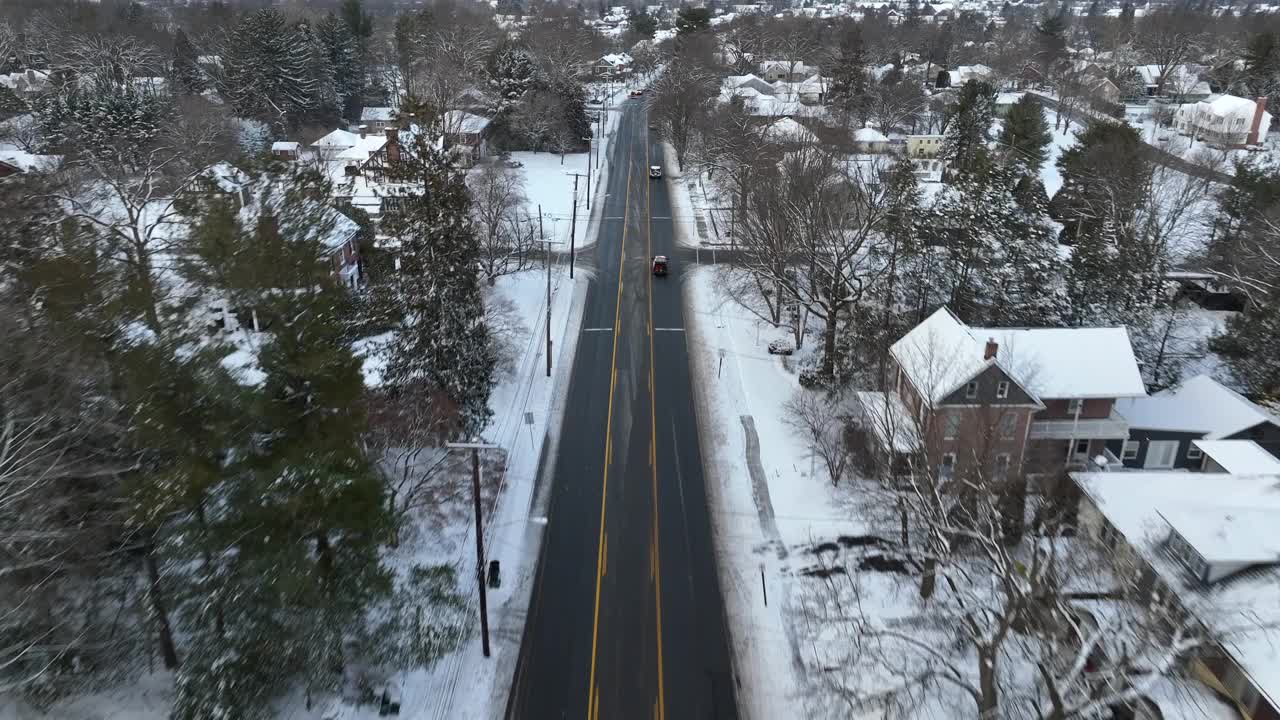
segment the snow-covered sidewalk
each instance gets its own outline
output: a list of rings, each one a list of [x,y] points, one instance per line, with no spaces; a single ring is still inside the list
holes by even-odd
[[[513,304],[528,329],[522,340],[516,370],[500,383],[490,398],[496,416],[483,438],[504,448],[506,461],[495,509],[485,518],[486,559],[501,562],[502,585],[488,593],[491,657],[482,655],[478,618],[478,588],[467,571],[474,567],[474,535],[469,526],[456,561],[463,588],[469,588],[468,609],[472,631],[463,645],[427,671],[421,671],[405,685],[401,718],[454,720],[490,718],[501,714],[516,664],[543,526],[532,513],[536,480],[543,457],[553,455],[576,344],[571,341],[580,325],[586,286],[585,276],[569,281],[565,261],[553,268],[552,306],[553,374],[546,377],[546,282],[544,270],[537,268],[499,279],[495,293]]]

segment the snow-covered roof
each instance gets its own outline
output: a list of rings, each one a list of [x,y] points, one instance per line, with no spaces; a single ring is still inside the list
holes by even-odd
[[[361,122],[388,122],[392,120],[394,115],[394,110],[390,107],[363,107],[361,114]]]
[[[1280,460],[1252,440],[1208,440],[1201,439],[1191,441],[1197,447],[1208,457],[1218,464],[1224,471],[1236,474],[1280,474]]]
[[[991,363],[983,358],[985,345],[970,334],[968,327],[958,320],[946,307],[936,311],[891,346],[890,352],[918,391],[930,402],[940,401]]]
[[[937,311],[892,346],[890,351],[916,387],[930,402],[940,401],[991,364],[997,364],[1034,397],[1059,399],[1114,398],[1146,394],[1126,330],[1122,328],[969,328],[944,307]],[[983,359],[988,339],[996,341],[998,347],[995,359]]]
[[[814,133],[793,119],[784,117],[771,124],[766,131],[766,136],[772,139],[784,142],[801,143],[816,143],[818,139]]]
[[[1257,104],[1254,100],[1231,95],[1223,94],[1197,104],[1199,109],[1203,109],[1222,117],[1244,116],[1252,118]]]
[[[890,139],[885,135],[874,128],[864,127],[853,132],[852,136],[854,141],[867,143],[874,142],[886,142]]]
[[[1020,101],[1025,94],[1022,92],[1002,92],[997,94],[995,102],[996,105],[1011,105]]]
[[[1238,475],[1222,473],[1140,472],[1071,473],[1074,480],[1106,519],[1187,605],[1189,611],[1213,630],[1229,633],[1221,644],[1274,706],[1280,703],[1280,648],[1271,629],[1280,623],[1280,569],[1274,568],[1247,574],[1206,588],[1199,585],[1163,548],[1169,533],[1171,514],[1183,524],[1182,514],[1200,511],[1200,530],[1187,529],[1205,544],[1206,551],[1216,552],[1215,541],[1200,537],[1205,531],[1222,530],[1223,517],[1234,512],[1241,525],[1253,525],[1255,518],[1244,516],[1255,510],[1272,515],[1270,528],[1264,528],[1264,547],[1275,549],[1275,525],[1280,509],[1280,477],[1269,475]],[[1227,533],[1234,543],[1245,536],[1246,528]]]
[[[1280,508],[1233,507],[1217,506],[1204,508],[1178,506],[1172,509],[1158,510],[1169,526],[1187,541],[1207,563],[1242,563],[1249,564],[1272,563],[1280,561],[1280,537],[1274,530],[1280,526]]]
[[[300,143],[293,141],[274,141],[271,146],[271,151],[286,151],[295,152],[300,149]]]
[[[444,125],[449,132],[464,134],[478,134],[483,132],[490,122],[490,118],[459,110],[452,110],[444,114]]]
[[[601,57],[601,62],[616,67],[629,65],[633,62],[633,58],[628,53],[611,53]]]
[[[54,155],[39,155],[17,150],[6,150],[0,149],[0,162],[11,166],[22,172],[49,172],[55,170],[62,162],[62,156]]]
[[[1115,410],[1129,422],[1131,428],[1199,433],[1209,440],[1225,438],[1264,422],[1280,423],[1273,414],[1206,375],[1199,375],[1149,397],[1117,400]]]
[[[1041,398],[1070,399],[1135,397],[1146,395],[1145,387],[1139,371],[1127,330],[1123,327],[1105,328],[972,328],[971,333],[980,339],[993,338],[999,343],[999,351],[1002,361],[1012,360],[1015,367],[1023,369],[1020,380],[1031,392]]]
[[[311,147],[316,149],[324,159],[333,159],[350,160],[362,162],[381,149],[386,143],[386,135],[381,132],[370,132],[363,137],[359,134],[340,129],[336,129],[312,143]]]

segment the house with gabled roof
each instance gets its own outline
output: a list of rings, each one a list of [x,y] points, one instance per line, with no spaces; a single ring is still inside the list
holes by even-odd
[[[1258,405],[1206,375],[1198,375],[1176,386],[1147,397],[1126,398],[1117,404],[1117,412],[1124,417],[1130,434],[1122,440],[1108,441],[1108,451],[1118,456],[1125,468],[1170,469],[1199,469],[1203,460],[1203,450],[1193,442],[1199,440],[1252,440],[1270,454],[1280,458],[1280,416]]]
[[[868,422],[893,426],[875,431],[886,451],[901,455],[899,428],[916,439],[917,447],[940,474],[973,471],[997,478],[1058,473],[1065,466],[1085,467],[1107,453],[1106,442],[1128,438],[1128,423],[1113,409],[1118,399],[1146,395],[1126,328],[984,328],[968,326],[943,306],[891,346],[892,374],[886,398],[865,397]]]
[[[1280,629],[1280,533],[1280,475],[1247,473],[1147,471],[1071,473],[1071,478],[1080,491],[1077,531],[1107,548],[1112,572],[1130,574],[1151,597],[1174,601],[1183,615],[1195,619],[1209,634],[1210,642],[1186,653],[1184,664],[1172,678],[1185,684],[1181,692],[1199,698],[1192,715],[1166,705],[1174,700],[1168,695],[1154,713],[1142,717],[1237,717],[1257,720],[1280,717],[1280,653],[1276,652]]]

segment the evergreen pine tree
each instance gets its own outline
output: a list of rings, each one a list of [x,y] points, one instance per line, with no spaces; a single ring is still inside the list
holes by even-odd
[[[1271,297],[1265,297],[1262,301],[1231,317],[1223,335],[1211,339],[1211,348],[1222,356],[1235,377],[1251,395],[1263,400],[1273,402],[1280,401],[1280,306]]]
[[[188,95],[198,95],[205,89],[206,83],[203,70],[199,67],[197,52],[184,31],[180,27],[176,32],[174,46],[174,52],[171,72],[173,89],[176,93]]]
[[[0,86],[0,122],[19,114],[26,113],[29,109],[28,104],[14,92],[9,88],[5,86]]]
[[[220,549],[208,596],[225,598],[215,611],[188,612],[189,657],[179,676],[175,717],[253,717],[279,687],[302,679],[309,692],[337,687],[350,642],[364,637],[368,608],[389,595],[389,578],[378,559],[378,548],[392,529],[381,478],[362,447],[368,426],[363,410],[364,381],[348,327],[355,298],[333,277],[329,240],[340,217],[320,202],[327,189],[317,173],[305,171],[256,175],[244,181],[245,210],[236,200],[210,191],[187,205],[198,221],[185,246],[187,258],[181,270],[193,286],[220,293],[240,308],[253,310],[262,343],[255,359],[257,373],[240,376],[252,386],[235,416],[245,427],[240,445],[226,441],[227,455],[216,467],[223,481],[203,521]]]
[[[239,115],[262,119],[280,125],[295,123],[303,113],[312,109],[317,95],[316,80],[312,67],[313,47],[309,40],[309,28],[304,25],[290,26],[279,12],[273,9],[262,9],[245,16],[232,31],[223,57],[224,75],[221,91]]]
[[[990,84],[976,80],[970,80],[961,87],[955,102],[950,109],[950,119],[947,126],[943,157],[949,172],[957,174],[980,175],[989,167],[988,135],[993,121],[995,93]]]
[[[383,220],[383,231],[400,238],[400,273],[391,287],[403,312],[403,322],[392,345],[385,376],[388,386],[410,393],[437,398],[441,408],[451,409],[456,416],[455,432],[466,438],[482,431],[491,415],[488,403],[496,361],[489,330],[485,322],[479,275],[479,244],[471,221],[470,198],[462,177],[424,135],[419,135],[401,149],[405,159],[392,171],[395,178],[420,185],[423,193]]]
[[[999,139],[1001,150],[1005,154],[1007,163],[1019,174],[1030,175],[1037,174],[1048,157],[1048,147],[1052,140],[1041,106],[1027,93],[1011,107],[1005,120]]]
[[[491,109],[495,116],[507,114],[524,99],[526,94],[534,87],[537,79],[535,60],[526,49],[512,44],[503,44],[496,49],[489,59],[487,65],[487,80],[489,95],[493,98]]]
[[[1096,122],[1077,136],[1077,143],[1063,152],[1057,163],[1063,178],[1063,185],[1050,202],[1053,216],[1065,225],[1064,236],[1069,240],[1105,222],[1110,223],[1110,233],[1120,233],[1133,226],[1135,215],[1147,196],[1150,177],[1146,151],[1136,129],[1124,123]]]
[[[828,94],[829,100],[846,111],[860,125],[865,123],[870,107],[868,88],[869,84],[866,68],[867,61],[865,44],[858,24],[851,22],[846,25],[841,39],[840,52],[833,72]]]
[[[319,47],[320,59],[327,67],[326,79],[332,83],[331,95],[335,99],[342,116],[352,121],[359,119],[362,72],[359,60],[359,47],[347,24],[333,13],[329,13],[318,22],[315,29],[315,37]]]

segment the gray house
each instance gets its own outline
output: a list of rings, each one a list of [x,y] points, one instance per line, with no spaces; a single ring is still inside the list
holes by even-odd
[[[1251,440],[1275,457],[1280,457],[1280,417],[1203,374],[1192,378],[1177,386],[1148,397],[1117,399],[1115,411],[1129,422],[1128,440],[1109,440],[1106,448],[1119,457],[1126,468],[1200,470],[1204,462],[1204,452],[1192,440]]]

